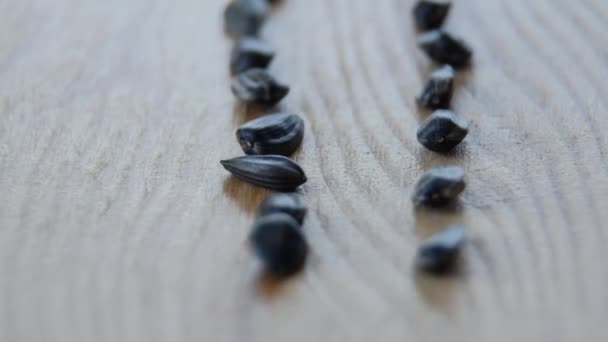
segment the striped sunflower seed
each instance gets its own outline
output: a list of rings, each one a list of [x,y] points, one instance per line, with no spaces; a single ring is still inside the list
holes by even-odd
[[[433,30],[420,34],[418,37],[418,44],[423,51],[435,62],[441,64],[448,64],[456,68],[461,68],[469,65],[472,55],[472,51],[465,42],[460,39],[454,37],[450,34],[442,30]]]
[[[464,226],[459,224],[454,224],[449,226],[442,231],[432,236],[421,244],[418,250],[415,263],[417,268],[421,270],[433,273],[445,273],[454,270],[461,250],[466,241],[465,230]]]
[[[427,30],[439,28],[443,23],[449,12],[451,4],[451,0],[419,0],[414,8],[414,17],[418,30]]]
[[[455,200],[458,196],[466,187],[465,174],[462,168],[458,166],[436,166],[427,171],[419,180],[415,187],[413,198],[414,203],[418,205],[425,205],[433,207],[445,206]]]
[[[224,168],[230,172],[236,177],[252,184],[273,190],[287,192],[292,191],[307,181],[306,175],[300,166],[290,159],[286,157],[278,155],[251,155],[220,161]]]
[[[421,93],[416,98],[417,102],[420,106],[432,109],[449,108],[453,93],[454,69],[449,65],[445,65],[434,71],[425,85]]]
[[[241,126],[236,133],[237,138],[243,150],[247,154],[256,154],[260,155],[271,154],[289,156],[301,145],[304,133],[304,122],[298,115],[292,114],[278,113],[260,117],[250,121]]]
[[[270,63],[274,57],[275,53],[273,48],[267,43],[260,39],[252,37],[247,37],[240,39],[231,52],[230,63],[231,74],[237,74],[253,68],[266,68]]]
[[[251,36],[256,36],[263,25],[269,13],[269,7],[266,0],[232,0],[226,7],[224,11],[224,31],[234,37]]]
[[[307,212],[307,208],[303,198],[300,194],[294,193],[276,193],[267,197],[258,207],[257,216],[260,217],[275,213],[284,213],[289,215],[292,217],[301,225]]]
[[[266,270],[272,274],[279,277],[288,277],[297,273],[302,270],[305,264],[309,249],[308,244],[302,232],[298,223],[290,216],[284,213],[275,213],[257,218],[252,230],[249,241],[255,254],[260,258],[264,265]]]
[[[450,110],[436,110],[426,119],[421,123],[417,133],[417,139],[423,146],[432,151],[437,152],[444,153],[448,152],[462,142],[468,133],[469,129],[468,121],[465,118]]]
[[[241,73],[234,77],[231,86],[231,90],[236,97],[244,102],[253,103],[265,106],[274,106],[284,98],[289,93],[289,87],[277,81],[267,70],[259,68],[253,68]]]

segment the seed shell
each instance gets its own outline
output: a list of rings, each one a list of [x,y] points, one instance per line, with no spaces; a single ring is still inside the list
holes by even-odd
[[[239,128],[236,133],[237,138],[243,150],[247,154],[257,154],[262,155],[267,154],[271,154],[288,156],[295,152],[302,142],[304,133],[304,122],[298,115],[292,114],[278,113],[260,117],[246,123]]]
[[[277,81],[267,70],[259,68],[253,68],[241,73],[234,77],[231,85],[231,89],[234,95],[239,99],[248,103],[253,103],[265,106],[274,106],[284,98],[289,93],[289,87]]]
[[[240,39],[234,47],[231,53],[230,64],[231,74],[238,74],[253,68],[266,68],[271,62],[275,54],[274,49],[267,43],[260,39],[252,37],[247,37]]]
[[[419,0],[414,8],[414,17],[418,30],[427,30],[439,28],[445,20],[449,12],[451,5],[451,0]]]
[[[468,133],[469,129],[468,121],[463,117],[450,110],[436,110],[425,120],[421,124],[417,132],[417,139],[423,146],[432,151],[443,153],[448,152],[463,141]]]
[[[236,177],[252,184],[273,190],[287,192],[292,191],[307,181],[306,175],[300,166],[290,159],[286,157],[278,155],[251,155],[220,161],[224,168],[230,172]]]
[[[465,42],[458,38],[453,37],[452,35],[442,30],[433,30],[420,34],[418,37],[418,44],[423,51],[435,62],[439,64],[448,64],[456,68],[461,68],[469,65],[472,55],[472,51]]]
[[[309,247],[297,221],[290,216],[284,213],[273,213],[268,215],[257,218],[250,236],[250,243],[256,255],[261,259],[267,271],[276,276],[281,277],[289,277],[301,271],[305,264],[308,253]]]
[[[232,0],[226,7],[224,11],[224,28],[225,32],[234,37],[251,36],[256,36],[260,30],[269,14],[269,7],[266,0]]]
[[[444,206],[453,202],[466,187],[465,174],[462,168],[458,166],[436,166],[424,173],[417,183],[414,190],[413,201],[416,205],[424,205],[434,207]]]
[[[418,104],[423,107],[434,109],[449,108],[453,93],[454,69],[449,65],[444,65],[432,73],[429,79],[426,83],[422,91],[416,99]]]
[[[418,269],[432,273],[445,273],[454,269],[456,265],[461,250],[466,241],[465,230],[464,226],[459,224],[454,224],[449,226],[442,231],[432,236],[421,244],[418,250],[415,263]]]
[[[307,208],[303,198],[300,194],[294,193],[276,193],[267,197],[258,207],[257,216],[260,217],[275,213],[284,213],[289,215],[297,221],[301,225],[307,212]]]

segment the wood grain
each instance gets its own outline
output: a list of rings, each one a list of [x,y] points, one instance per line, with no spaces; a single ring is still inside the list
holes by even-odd
[[[608,2],[601,0],[483,0],[457,1],[446,27],[465,38],[475,48],[474,67],[459,75],[454,109],[471,119],[472,129],[466,143],[450,156],[440,156],[421,149],[415,138],[416,125],[426,114],[418,111],[413,100],[432,66],[416,47],[410,12],[414,0],[287,0],[277,7],[262,35],[280,51],[271,70],[293,87],[282,108],[303,115],[308,126],[303,146],[294,158],[306,169],[310,181],[302,188],[311,210],[304,228],[313,248],[309,264],[303,275],[283,284],[264,278],[245,244],[255,207],[269,193],[230,178],[217,161],[242,154],[233,134],[237,125],[259,114],[237,104],[229,91],[227,60],[231,41],[221,33],[223,0],[54,0],[0,1],[0,273],[0,341],[443,341],[600,341],[608,338],[608,266],[606,261],[608,181]],[[410,265],[420,239],[453,221],[467,224],[470,236],[462,274],[445,280],[416,275]],[[446,162],[464,166],[469,184],[459,209],[447,212],[414,211],[409,199],[414,183],[425,169]]]

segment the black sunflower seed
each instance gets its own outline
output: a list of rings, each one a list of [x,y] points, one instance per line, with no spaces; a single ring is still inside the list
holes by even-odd
[[[231,56],[230,67],[232,74],[238,74],[253,68],[266,68],[270,63],[274,57],[275,53],[273,48],[265,42],[260,39],[251,37],[247,37],[240,39],[231,52]]]
[[[245,102],[268,106],[274,106],[284,98],[289,93],[289,87],[278,82],[265,69],[257,68],[253,68],[237,75],[233,80],[231,86],[231,90],[237,98]]]
[[[468,121],[463,117],[450,110],[436,110],[426,119],[422,122],[417,132],[417,139],[423,146],[432,151],[445,153],[450,151],[464,139],[468,133],[469,127]]]
[[[298,115],[292,114],[278,113],[260,117],[248,122],[241,126],[236,133],[237,138],[243,150],[247,154],[260,154],[291,155],[300,145],[302,141],[304,133],[304,122]]]
[[[250,36],[256,36],[263,25],[269,13],[269,7],[266,0],[233,0],[226,6],[224,13],[224,26],[225,32],[235,37]]]
[[[449,12],[451,4],[451,0],[421,0],[414,6],[414,16],[417,28],[421,30],[427,30],[439,28],[443,23]]]
[[[423,51],[435,62],[441,64],[449,64],[455,68],[459,68],[469,65],[472,56],[472,52],[468,45],[461,40],[453,37],[453,36],[446,32],[441,30],[433,30],[420,34],[418,37],[418,44]]]
[[[260,205],[257,212],[258,217],[265,216],[274,213],[284,213],[289,215],[295,219],[301,225],[307,212],[308,211],[302,196],[296,193],[276,193],[267,197]]]
[[[422,91],[416,99],[418,104],[421,106],[432,109],[449,108],[453,93],[454,69],[449,65],[445,65],[431,73],[430,79],[426,83]]]
[[[307,181],[306,175],[299,165],[287,157],[276,155],[251,155],[220,161],[224,168],[238,178],[255,185],[274,190],[287,192],[292,191]]]
[[[276,276],[283,277],[289,277],[301,271],[305,264],[309,248],[305,238],[302,232],[299,228],[299,224],[290,216],[284,213],[275,213],[257,218],[250,236],[250,243],[255,253],[262,261],[267,271]]]
[[[466,187],[465,176],[463,169],[458,166],[438,166],[430,169],[420,178],[415,187],[413,198],[414,203],[418,205],[425,205],[433,207],[437,207],[444,206],[453,202]]]
[[[445,273],[454,269],[457,263],[459,254],[465,242],[465,227],[459,224],[455,224],[449,226],[442,231],[432,236],[421,244],[418,250],[415,263],[418,269],[433,273]]]

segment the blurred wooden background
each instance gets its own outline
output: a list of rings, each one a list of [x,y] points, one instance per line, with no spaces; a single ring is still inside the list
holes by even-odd
[[[305,273],[281,285],[259,277],[259,267],[245,244],[255,207],[268,193],[230,178],[217,161],[242,154],[233,134],[238,125],[254,115],[236,104],[230,92],[227,61],[231,41],[222,33],[221,14],[225,0],[1,0],[0,11],[0,341],[214,341],[599,341],[608,339],[608,267],[606,245],[608,241],[608,3],[604,0],[456,0],[446,28],[464,37],[475,49],[474,68],[460,75],[453,108],[470,119],[473,127],[465,143],[453,156],[441,157],[421,149],[414,136],[422,117],[413,101],[432,65],[416,48],[410,12],[414,0],[287,0],[277,8],[262,35],[279,51],[271,70],[293,88],[283,107],[304,116],[308,126],[303,147],[295,156],[310,178],[303,190],[311,209],[304,228],[313,250]],[[465,271],[457,277],[439,279],[416,276],[410,265],[419,241],[442,226],[454,222],[466,223],[472,240],[465,254]],[[458,163],[467,170],[469,185],[459,210],[445,214],[413,210],[409,198],[415,181],[427,167],[444,163]]]

